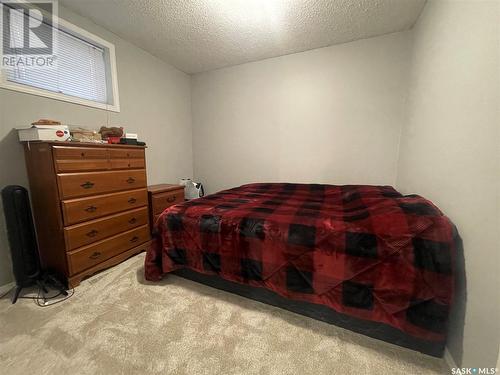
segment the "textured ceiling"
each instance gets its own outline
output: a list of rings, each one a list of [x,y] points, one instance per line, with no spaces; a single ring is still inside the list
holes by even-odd
[[[61,0],[61,4],[100,25],[187,73],[195,73],[243,63],[307,50],[408,29],[413,25],[425,4],[424,0],[190,0]]]

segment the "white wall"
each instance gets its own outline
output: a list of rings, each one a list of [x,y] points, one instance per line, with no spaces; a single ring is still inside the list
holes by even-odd
[[[60,16],[65,19],[115,44],[121,105],[121,113],[109,113],[109,124],[123,126],[130,132],[137,132],[148,145],[147,153],[148,183],[175,182],[182,177],[190,177],[192,173],[192,147],[190,77],[147,53],[90,22],[60,7]],[[107,124],[107,115],[105,111],[2,89],[0,89],[0,188],[10,184],[28,185],[22,148],[18,142],[14,127],[23,127],[40,118],[51,118],[60,120],[65,123],[96,128]],[[0,206],[0,286],[12,281],[10,260],[3,211]]]
[[[498,1],[439,1],[428,1],[414,31],[414,45],[409,93],[408,117],[402,138],[397,187],[404,193],[418,193],[432,200],[455,222],[463,239],[466,265],[468,298],[465,319],[462,365],[466,367],[495,367],[499,345],[499,277],[500,209],[499,204],[500,182],[500,140],[499,136],[500,120],[500,42],[499,38],[500,6]],[[455,360],[460,363],[456,338],[452,334],[450,345],[453,349]]]
[[[409,63],[410,33],[397,33],[389,35],[236,66],[192,76],[192,97],[194,168],[196,178],[203,182],[211,192],[249,182],[264,181],[312,182],[337,184],[352,183],[394,185],[396,177],[397,151],[401,125],[403,121]]]

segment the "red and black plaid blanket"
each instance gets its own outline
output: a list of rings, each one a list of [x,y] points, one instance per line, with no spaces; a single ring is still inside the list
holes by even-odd
[[[444,342],[446,335],[446,325],[453,295],[455,247],[452,239],[453,224],[429,201],[417,195],[403,196],[390,186],[340,186],[308,184],[273,183],[269,184],[249,184],[171,207],[162,214],[156,224],[157,236],[147,254],[145,268],[146,280],[159,280],[164,273],[185,267],[201,273],[214,274],[231,281],[267,288],[287,298],[325,305],[338,312],[365,320],[387,324],[413,337],[429,341]]]

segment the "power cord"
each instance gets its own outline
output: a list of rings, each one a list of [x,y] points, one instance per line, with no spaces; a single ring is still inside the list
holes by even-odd
[[[58,297],[63,294],[59,291],[55,296],[47,297],[41,288],[39,288],[38,293],[36,298],[34,298],[35,303],[40,307],[48,307],[67,300],[68,299],[74,295],[74,286],[73,288],[72,286],[70,291],[66,297],[50,303],[48,301],[52,300]],[[40,294],[44,295],[43,296],[43,303],[40,302]]]
[[[38,290],[37,295],[33,295],[21,296],[17,297],[20,299],[29,299],[33,300],[36,305],[40,307],[48,307],[67,300],[74,295],[74,287],[71,286],[71,289],[66,297],[56,301],[48,302],[62,295],[61,291],[52,296],[47,296],[39,286]],[[10,294],[15,287],[12,287],[11,289],[0,296],[0,300],[1,299]]]

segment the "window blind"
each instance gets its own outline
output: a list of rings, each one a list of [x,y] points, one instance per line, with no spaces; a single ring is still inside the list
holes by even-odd
[[[107,89],[106,64],[106,58],[104,49],[90,43],[59,29],[55,29],[54,35],[57,40],[57,47],[55,51],[56,61],[55,67],[39,69],[21,66],[17,66],[6,70],[6,77],[7,81],[38,88],[96,102],[105,104],[109,103]],[[23,31],[19,28],[12,27],[10,35],[10,42],[12,47],[23,47]],[[52,26],[44,23],[40,27],[42,37],[46,32],[49,36],[54,30]],[[25,18],[25,22],[30,21]]]

